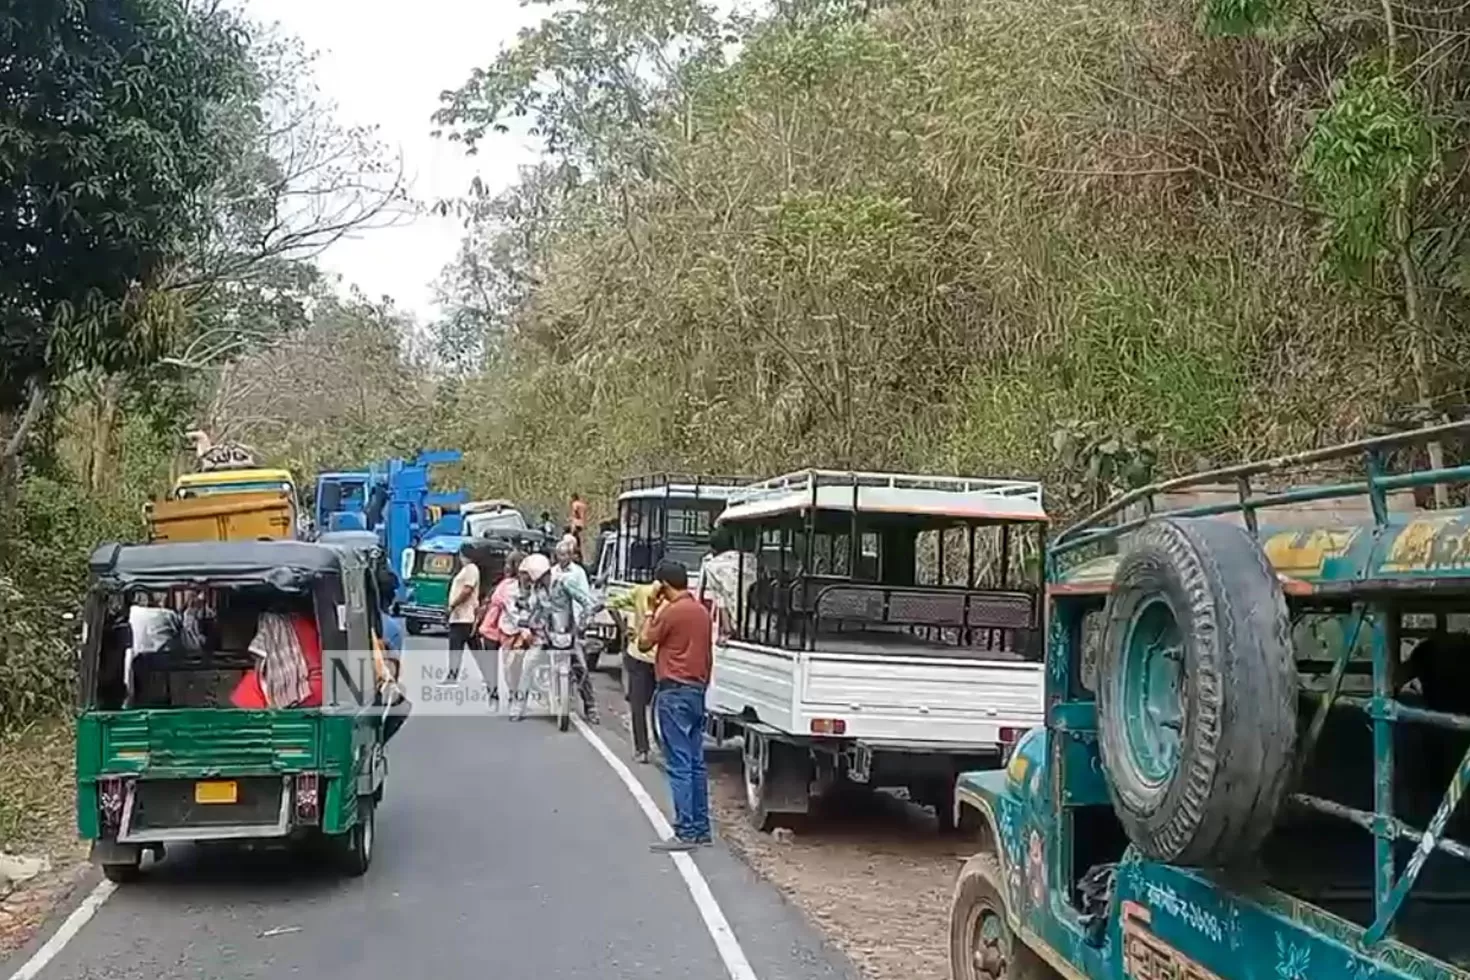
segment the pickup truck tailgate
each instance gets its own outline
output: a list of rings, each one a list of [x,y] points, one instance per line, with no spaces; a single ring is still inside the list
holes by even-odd
[[[796,731],[809,731],[812,718],[843,719],[848,738],[976,744],[999,742],[1001,728],[1031,728],[1043,720],[1043,669],[1041,663],[920,657],[886,657],[882,659],[810,652],[804,656]]]

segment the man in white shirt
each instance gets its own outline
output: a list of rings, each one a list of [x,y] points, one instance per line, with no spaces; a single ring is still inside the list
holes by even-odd
[[[460,548],[461,567],[451,582],[448,595],[448,669],[443,682],[448,685],[457,685],[465,647],[478,652],[479,643],[476,631],[476,615],[480,598],[480,569],[473,559],[473,545],[466,541]],[[486,680],[493,687],[495,681]]]
[[[124,679],[129,705],[134,701],[133,662],[138,657],[161,652],[181,634],[181,619],[175,611],[162,605],[154,606],[147,593],[137,593],[129,610],[130,644],[124,659]]]
[[[573,607],[573,622],[584,623],[594,612],[599,603],[592,593],[585,570],[576,558],[580,553],[580,544],[574,535],[565,535],[555,547],[552,574],[553,585],[560,590]],[[579,632],[574,642],[573,677],[584,706],[584,711],[590,723],[597,724],[599,719],[590,676],[586,666],[583,638]]]
[[[734,629],[737,610],[747,610],[757,575],[756,555],[736,550],[734,536],[726,528],[719,528],[711,537],[711,554],[705,556],[701,563],[699,587],[699,599],[713,598],[715,628],[717,641],[725,640]]]

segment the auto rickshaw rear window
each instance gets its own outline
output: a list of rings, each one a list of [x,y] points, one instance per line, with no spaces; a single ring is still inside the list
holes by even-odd
[[[438,553],[423,553],[420,562],[420,573],[428,575],[452,576],[456,570],[456,556],[452,554]]]

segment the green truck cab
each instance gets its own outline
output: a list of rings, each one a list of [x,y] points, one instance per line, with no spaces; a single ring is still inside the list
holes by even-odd
[[[1470,838],[1460,804],[1470,773],[1470,509],[1398,510],[1395,495],[1447,483],[1462,500],[1470,465],[1424,470],[1395,466],[1432,440],[1453,443],[1470,435],[1470,421],[1171,480],[1127,495],[1054,537],[1047,554],[1046,724],[1018,740],[1004,770],[963,774],[956,785],[956,818],[981,844],[957,879],[948,921],[952,980],[1410,980],[1470,978]],[[1347,483],[1284,489],[1283,473],[1365,460],[1365,475]],[[1169,510],[1159,500],[1204,486],[1229,488],[1228,499]],[[1354,517],[1307,505],[1362,501]]]
[[[138,545],[104,544],[93,553],[80,661],[80,708],[76,728],[77,826],[107,877],[120,882],[137,877],[145,853],[161,858],[168,843],[323,844],[347,874],[364,874],[372,858],[375,813],[388,771],[384,744],[407,712],[383,657],[377,578],[364,553],[347,546],[281,541],[232,541]],[[263,676],[259,625],[267,613],[279,613],[315,639],[301,659],[308,694],[277,708],[279,697],[252,704],[240,693]],[[140,608],[157,614],[163,629],[137,638]]]
[[[484,596],[504,572],[505,557],[515,548],[527,553],[549,546],[541,532],[529,527],[522,513],[508,500],[491,500],[462,504],[456,514],[446,516],[418,546],[403,552],[400,572],[405,585],[405,599],[399,606],[409,633],[419,635],[427,628],[442,628],[447,625],[449,588],[463,564],[461,549],[466,543],[471,544],[475,562],[481,568],[481,591]]]

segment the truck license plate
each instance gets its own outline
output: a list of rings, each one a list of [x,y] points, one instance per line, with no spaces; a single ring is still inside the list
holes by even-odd
[[[233,804],[237,802],[238,796],[237,783],[233,781],[209,781],[196,783],[195,790],[195,801],[199,804]]]

